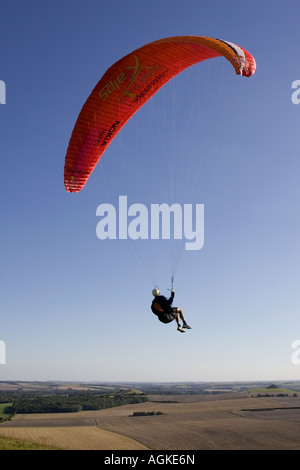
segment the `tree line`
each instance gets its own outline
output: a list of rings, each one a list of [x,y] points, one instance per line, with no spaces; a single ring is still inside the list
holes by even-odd
[[[112,394],[99,394],[99,392],[89,391],[76,391],[72,390],[71,392],[54,392],[50,393],[28,392],[10,392],[0,393],[0,403],[11,402],[11,409],[14,414],[33,413],[49,413],[76,412],[86,410],[96,410],[129,404],[144,402],[149,400],[146,395],[140,393],[136,394],[128,393],[122,391]]]

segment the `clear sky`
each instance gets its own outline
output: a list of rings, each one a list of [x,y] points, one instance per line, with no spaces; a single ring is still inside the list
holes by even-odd
[[[6,84],[6,104],[0,104],[1,213],[0,238],[0,340],[6,344],[6,364],[0,364],[0,380],[209,381],[300,379],[300,366],[292,363],[292,343],[300,338],[299,266],[300,202],[300,147],[299,142],[300,106],[292,103],[292,81],[299,80],[300,6],[298,0],[210,0],[153,0],[149,2],[138,0],[106,2],[99,0],[0,0],[1,30],[0,79]],[[250,51],[256,59],[257,71],[252,78],[238,77],[229,63],[221,57],[192,67],[164,87],[137,113],[111,144],[87,185],[79,194],[67,194],[63,182],[64,158],[73,127],[81,107],[96,83],[112,64],[126,54],[151,41],[177,35],[211,36],[231,41]],[[119,195],[127,195],[129,204],[141,203],[148,207],[153,203],[202,203],[205,208],[205,244],[200,251],[186,251],[183,247],[175,272],[175,304],[182,308],[193,329],[183,334],[176,331],[175,324],[161,325],[150,310],[152,288],[156,283],[164,294],[169,295],[174,243],[169,240],[99,240],[96,235],[96,208],[101,203],[117,204]]]

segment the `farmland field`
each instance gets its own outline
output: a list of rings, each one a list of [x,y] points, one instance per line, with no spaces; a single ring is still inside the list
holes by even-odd
[[[0,436],[12,437],[68,449],[137,450],[180,450],[225,449],[300,449],[300,397],[277,398],[251,398],[245,393],[236,392],[217,395],[149,395],[149,402],[93,411],[85,411],[78,413],[63,413],[19,415],[13,420],[0,425]],[[134,412],[145,413],[145,416],[133,416]],[[158,415],[146,415],[151,412],[162,413]]]
[[[0,434],[2,436],[20,439],[45,445],[45,444],[62,449],[73,450],[146,450],[147,447],[127,437],[100,429],[96,426],[76,426],[78,425],[65,427],[60,425],[42,426],[9,427],[11,428],[1,429]]]

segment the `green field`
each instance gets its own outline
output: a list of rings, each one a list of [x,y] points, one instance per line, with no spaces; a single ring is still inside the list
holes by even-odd
[[[11,413],[10,408],[12,405],[12,403],[0,403],[0,421],[8,418]]]

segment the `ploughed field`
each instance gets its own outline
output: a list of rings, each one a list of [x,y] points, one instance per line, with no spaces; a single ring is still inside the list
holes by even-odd
[[[12,437],[66,449],[105,450],[180,450],[225,449],[300,449],[300,397],[272,398],[249,398],[246,393],[236,393],[217,395],[150,395],[147,402],[101,410],[72,413],[38,414],[17,415],[13,420],[0,425],[0,436]]]

